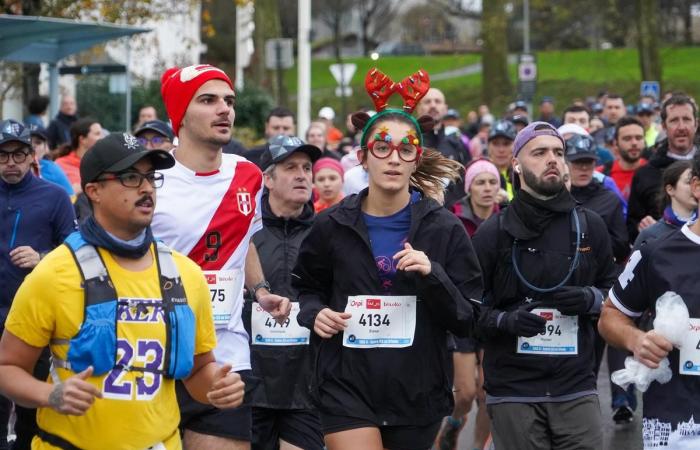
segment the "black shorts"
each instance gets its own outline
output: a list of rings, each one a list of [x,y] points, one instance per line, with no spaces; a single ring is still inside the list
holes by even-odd
[[[176,385],[176,392],[181,415],[180,426],[181,433],[188,430],[203,434],[244,441],[251,441],[252,431],[252,407],[246,403],[235,409],[218,409],[211,405],[201,403],[192,398],[182,382],[178,381]],[[250,369],[238,372],[247,387],[247,380],[251,373]]]
[[[441,420],[429,425],[413,426],[409,425],[399,426],[380,426],[368,420],[351,417],[338,416],[322,414],[321,419],[324,435],[338,432],[367,427],[375,427],[379,428],[382,440],[383,447],[392,450],[425,450],[431,448],[441,425]]]
[[[287,410],[253,407],[252,411],[253,417],[253,427],[252,450],[271,450],[278,449],[280,439],[304,450],[323,450],[324,445],[320,418],[316,410]]]

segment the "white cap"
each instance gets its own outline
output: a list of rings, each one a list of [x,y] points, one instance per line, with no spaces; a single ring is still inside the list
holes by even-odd
[[[335,117],[335,113],[333,109],[332,108],[328,106],[323,106],[320,110],[318,114],[319,117],[328,120],[333,121]]]
[[[579,125],[573,123],[569,123],[561,126],[557,129],[560,135],[571,134],[575,134],[587,136],[591,136],[589,132]]]

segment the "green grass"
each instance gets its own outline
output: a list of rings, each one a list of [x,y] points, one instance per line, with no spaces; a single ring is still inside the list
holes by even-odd
[[[467,54],[463,55],[409,56],[382,57],[377,61],[373,61],[369,58],[350,58],[344,59],[345,63],[357,63],[357,69],[350,84],[354,87],[362,87],[366,73],[373,67],[377,67],[396,81],[400,80],[421,68],[429,69],[431,73],[436,74],[470,65],[480,61],[480,54]],[[334,89],[337,84],[330,71],[329,66],[337,62],[333,59],[313,59],[311,71],[312,90],[325,89]],[[290,93],[295,93],[297,88],[297,71],[296,67],[285,71],[285,81]]]
[[[554,96],[558,112],[576,99],[594,96],[603,89],[623,95],[628,102],[635,102],[638,96],[641,77],[636,49],[612,49],[597,51],[585,50],[537,52],[538,72],[538,84],[535,98],[536,102],[544,96]],[[366,58],[347,59],[359,66],[351,84],[354,89],[354,95],[346,100],[346,111],[350,112],[371,103],[362,86],[365,74],[372,67],[377,66],[397,81],[423,67],[432,75],[466,66],[480,61],[480,55],[469,55],[385,57],[376,62]],[[698,73],[700,57],[700,47],[662,48],[661,55],[663,63],[663,90],[682,90],[700,99],[700,77]],[[435,81],[431,84],[443,90],[450,106],[458,109],[464,114],[481,103],[481,73],[447,80]],[[340,114],[341,100],[334,95],[333,89],[336,85],[328,67],[334,60],[314,60],[312,64],[312,111],[316,111],[322,106],[331,104]],[[285,72],[286,84],[291,94],[296,91],[296,69],[291,69]],[[493,112],[500,114],[507,103],[515,99],[516,93],[512,97],[499,99],[491,105]],[[511,65],[510,70],[514,90],[517,86],[517,65]]]

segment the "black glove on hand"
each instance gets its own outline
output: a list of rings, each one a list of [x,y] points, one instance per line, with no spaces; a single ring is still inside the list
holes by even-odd
[[[552,295],[552,307],[560,311],[562,314],[572,316],[585,314],[590,310],[594,303],[595,297],[593,290],[589,287],[567,286],[563,286]]]
[[[520,309],[503,313],[498,322],[498,329],[517,336],[530,337],[534,336],[545,331],[546,320],[538,315],[532,313],[525,309]]]

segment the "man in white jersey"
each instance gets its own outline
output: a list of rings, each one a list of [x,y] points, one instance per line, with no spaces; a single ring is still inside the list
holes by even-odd
[[[292,308],[288,299],[270,293],[269,284],[265,281],[255,247],[249,245],[251,236],[262,228],[261,212],[262,174],[256,165],[237,155],[222,153],[221,148],[230,141],[234,117],[235,94],[230,78],[221,70],[208,64],[171,69],[163,73],[161,93],[179,145],[172,151],[177,164],[166,172],[168,181],[159,192],[159,199],[152,226],[154,235],[173,248],[187,255],[203,269],[210,288],[218,345],[214,351],[217,361],[229,363],[245,380],[250,372],[249,340],[241,319],[244,283],[248,287],[262,307],[277,320],[284,321]],[[184,389],[178,389],[178,397],[182,417],[183,441],[186,449],[249,449],[251,436],[251,408],[246,405],[233,410],[221,411],[194,401]]]

